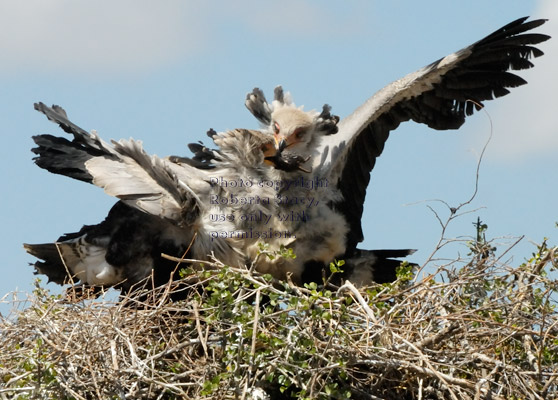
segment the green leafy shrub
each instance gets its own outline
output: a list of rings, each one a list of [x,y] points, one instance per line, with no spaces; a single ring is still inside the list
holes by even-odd
[[[140,302],[132,297],[119,301],[72,301],[50,294],[38,283],[28,308],[0,322],[0,398],[29,399],[283,399],[558,399],[558,316],[556,312],[556,280],[551,279],[558,266],[557,249],[544,242],[525,263],[515,267],[503,264],[484,234],[486,227],[478,220],[477,237],[468,243],[470,258],[459,268],[442,267],[433,273],[415,276],[411,265],[404,263],[399,270],[397,282],[357,289],[349,281],[339,288],[326,284],[312,284],[302,287],[215,262],[205,262],[203,270],[183,269],[181,285],[190,287],[188,299],[173,303],[167,296],[177,283],[159,289],[150,296],[153,301]],[[275,255],[263,244],[261,257],[295,257],[287,248]],[[342,261],[331,264],[332,274],[343,269]]]

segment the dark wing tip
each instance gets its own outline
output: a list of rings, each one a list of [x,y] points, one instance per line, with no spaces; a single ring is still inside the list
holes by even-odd
[[[282,86],[278,85],[274,90],[274,100],[280,102],[280,103],[284,103],[284,91],[282,87]]]
[[[340,119],[337,115],[331,115],[331,106],[327,104],[324,104],[322,111],[317,118],[317,122],[316,126],[317,130],[324,132],[325,135],[329,135],[337,133],[338,129],[337,125]]]
[[[548,21],[548,19],[539,19],[528,21],[529,16],[523,17],[509,23],[493,32],[474,44],[473,46],[477,46],[492,42],[498,42],[499,40],[514,37],[523,37],[528,36],[532,38],[533,42],[529,41],[530,44],[537,44],[550,39],[550,35],[536,34],[520,35],[525,32],[530,31],[542,25]]]
[[[265,125],[269,125],[271,122],[271,114],[270,110],[269,105],[262,90],[256,87],[251,92],[247,94],[245,104],[247,108],[258,121]]]

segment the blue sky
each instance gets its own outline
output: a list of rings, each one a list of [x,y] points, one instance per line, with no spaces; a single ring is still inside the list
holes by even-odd
[[[530,84],[515,90],[506,98],[487,103],[486,111],[471,118],[460,131],[439,132],[408,122],[394,132],[372,174],[363,220],[365,238],[362,248],[418,248],[412,260],[421,263],[428,258],[440,236],[439,224],[429,205],[445,220],[449,211],[436,198],[454,206],[469,199],[474,190],[477,158],[492,131],[492,138],[481,166],[478,193],[465,214],[452,223],[445,236],[459,238],[474,234],[473,222],[479,217],[489,225],[488,236],[495,238],[500,251],[523,234],[525,238],[505,256],[512,264],[519,265],[545,236],[557,245],[558,195],[556,180],[558,137],[555,67],[558,63],[558,3],[552,1],[503,0],[458,2],[438,1],[319,1],[289,0],[278,2],[109,1],[31,0],[25,2],[8,0],[0,2],[0,88],[0,116],[3,144],[0,149],[0,171],[3,183],[1,245],[2,250],[0,296],[17,290],[21,299],[33,289],[32,258],[23,251],[22,243],[51,242],[64,233],[79,230],[82,225],[101,222],[114,202],[101,189],[41,170],[31,160],[32,134],[65,134],[32,108],[35,101],[64,106],[71,120],[87,130],[96,129],[104,139],[134,138],[143,140],[146,150],[159,155],[188,154],[186,143],[202,140],[207,143],[207,129],[258,128],[257,122],[244,108],[245,94],[257,85],[270,95],[278,83],[291,92],[297,105],[318,109],[327,102],[338,116],[346,116],[376,91],[396,79],[481,38],[510,21],[528,15],[552,19],[539,30],[557,38],[539,46],[547,55],[535,61],[536,69],[521,74]],[[445,248],[439,257],[451,258],[468,253],[462,241]],[[11,307],[0,303],[0,312],[6,314]]]

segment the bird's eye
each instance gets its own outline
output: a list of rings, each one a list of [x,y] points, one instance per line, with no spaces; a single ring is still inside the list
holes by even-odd
[[[280,131],[280,127],[278,123],[276,122],[274,122],[274,131],[277,135]]]
[[[293,133],[297,139],[301,139],[304,135],[306,133],[306,129],[304,128],[297,128]]]

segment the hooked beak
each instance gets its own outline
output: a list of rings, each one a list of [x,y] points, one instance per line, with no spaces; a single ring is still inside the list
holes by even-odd
[[[278,144],[278,150],[281,154],[283,151],[287,146],[287,141],[284,139],[282,139]]]
[[[287,141],[283,136],[276,134],[274,134],[275,146],[276,149],[278,154],[281,154],[284,150],[284,149],[288,147],[288,145]]]
[[[312,170],[305,168],[301,165],[305,163],[310,159],[310,156],[305,157],[295,154],[283,154],[283,151],[290,145],[285,137],[275,132],[274,137],[275,147],[268,146],[264,150],[264,164],[270,165],[279,170],[290,172],[298,170],[309,174]]]

